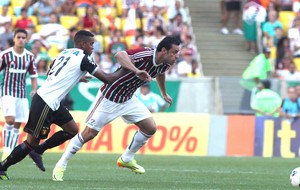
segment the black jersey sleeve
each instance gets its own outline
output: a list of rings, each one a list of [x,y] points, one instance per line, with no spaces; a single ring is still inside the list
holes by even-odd
[[[80,67],[82,71],[86,71],[93,75],[96,71],[98,68],[98,67],[93,61],[89,59],[87,55],[85,55],[82,60]]]

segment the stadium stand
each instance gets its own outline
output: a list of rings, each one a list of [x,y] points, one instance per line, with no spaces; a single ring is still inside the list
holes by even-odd
[[[144,30],[147,21],[147,17],[146,13],[151,16],[152,7],[160,7],[161,11],[163,7],[163,14],[158,16],[163,17],[163,23],[159,24],[153,18],[153,26],[155,29],[162,24],[165,26],[163,27],[165,35],[170,34],[168,32],[168,28],[173,21],[168,14],[167,8],[172,8],[172,14],[177,12],[176,6],[180,7],[180,11],[184,11],[188,9],[182,0],[154,1],[138,1],[112,0],[102,6],[98,6],[100,2],[95,1],[95,5],[90,1],[83,1],[85,2],[89,2],[88,5],[93,7],[96,11],[91,19],[85,19],[91,24],[96,24],[96,28],[93,28],[95,34],[95,38],[98,42],[97,52],[102,54],[100,55],[102,61],[109,45],[112,40],[111,33],[115,30],[121,30],[125,36],[120,40],[125,43],[129,49],[135,44],[136,36],[140,35],[143,37],[144,41],[143,45],[148,47],[150,42],[154,37],[153,31],[146,34]],[[62,48],[54,44],[48,42],[46,38],[39,36],[39,33],[44,25],[39,18],[43,15],[39,11],[39,7],[53,8],[51,11],[56,13],[59,17],[59,23],[65,27],[68,30],[73,27],[77,27],[77,30],[83,29],[82,24],[85,20],[83,19],[86,13],[86,9],[85,4],[80,4],[81,1],[77,0],[56,1],[50,0],[42,4],[38,1],[32,5],[26,0],[3,0],[0,5],[8,5],[9,10],[8,13],[11,17],[12,22],[12,26],[15,26],[16,22],[20,17],[20,12],[22,8],[28,9],[28,18],[32,21],[33,25],[28,29],[30,38],[27,46],[30,51],[31,46],[37,42],[41,47],[41,52],[39,53],[48,54],[53,60]],[[183,26],[182,34],[177,36],[183,41],[183,45],[193,50],[193,62],[200,63],[199,54],[195,45],[195,41],[191,25],[188,18],[187,27]],[[76,14],[71,13],[71,7],[67,7],[70,14],[63,14],[61,7],[65,1],[68,1],[68,3],[73,2],[73,5],[76,9]],[[61,39],[67,43],[68,34]],[[98,20],[100,22],[94,23],[94,20]],[[190,68],[192,71],[192,63],[190,63]],[[2,10],[0,6],[0,14]],[[199,76],[198,74],[194,76]]]

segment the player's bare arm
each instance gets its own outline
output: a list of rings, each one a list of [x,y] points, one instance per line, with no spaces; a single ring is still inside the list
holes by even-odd
[[[31,97],[36,93],[38,85],[37,82],[37,77],[32,77],[31,79],[31,83],[32,89],[30,95]]]
[[[94,76],[105,83],[111,83],[113,82],[121,76],[119,72],[113,73],[106,73],[102,70],[99,67],[93,75]]]
[[[166,91],[165,80],[165,73],[161,74],[159,74],[156,78],[157,83],[160,89],[160,93],[161,91],[162,96],[167,103],[171,106],[172,102],[172,98],[168,95]]]
[[[122,67],[135,73],[140,79],[148,82],[152,80],[151,76],[145,71],[137,69],[130,59],[127,53],[123,51],[119,51],[121,52],[116,53],[115,57],[119,63]]]

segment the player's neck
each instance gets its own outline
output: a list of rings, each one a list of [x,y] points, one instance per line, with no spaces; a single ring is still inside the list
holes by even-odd
[[[18,47],[14,46],[13,48],[16,53],[21,54],[24,52],[24,47]]]
[[[157,65],[161,65],[162,64],[162,60],[161,56],[157,53],[155,57],[155,64]]]

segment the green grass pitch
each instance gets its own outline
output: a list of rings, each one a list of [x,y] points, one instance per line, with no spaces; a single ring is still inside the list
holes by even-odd
[[[69,166],[65,173],[64,182],[54,182],[51,180],[52,170],[56,162],[62,154],[55,153],[45,153],[44,158],[46,172],[39,171],[29,158],[25,158],[25,160],[10,168],[8,173],[12,180],[10,181],[0,181],[0,190],[7,190],[80,190],[85,189],[89,190],[112,189],[181,189],[214,190],[279,190],[298,189],[291,186],[289,180],[289,175],[292,169],[300,165],[300,160],[296,159],[268,158],[254,158],[236,157],[232,158],[218,157],[194,157],[137,155],[136,158],[141,165],[145,167],[146,173],[142,175],[134,174],[130,170],[117,167],[116,162],[119,155],[113,154],[78,154],[69,162]]]

